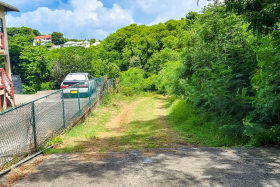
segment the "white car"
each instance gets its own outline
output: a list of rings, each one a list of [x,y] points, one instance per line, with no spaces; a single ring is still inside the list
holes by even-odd
[[[80,97],[89,97],[92,91],[93,90],[92,85],[88,84],[90,83],[88,82],[91,77],[90,76],[88,73],[70,73],[70,75],[69,73],[61,84],[61,89],[63,89],[63,93],[65,97],[70,97],[70,98],[79,96],[78,95],[78,92]]]

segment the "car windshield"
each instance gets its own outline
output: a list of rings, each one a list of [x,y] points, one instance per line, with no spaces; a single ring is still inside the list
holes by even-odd
[[[65,81],[74,81],[72,80],[82,81],[86,80],[86,76],[82,74],[76,74],[78,75],[71,74],[73,75],[67,75],[67,78],[66,76]]]

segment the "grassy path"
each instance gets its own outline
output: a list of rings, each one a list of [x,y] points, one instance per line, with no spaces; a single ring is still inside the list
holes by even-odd
[[[123,135],[120,140],[121,140],[119,148],[120,151],[131,149],[138,149],[159,148],[176,147],[180,147],[184,144],[182,139],[179,134],[175,132],[170,129],[166,119],[166,108],[164,107],[165,99],[167,98],[161,97],[152,97],[141,101],[136,107],[131,117],[131,122],[126,124],[127,131]]]
[[[165,105],[166,98],[161,96],[130,98],[126,98],[120,95],[116,95],[110,105],[100,107],[82,124],[76,126],[63,135],[56,138],[55,141],[61,143],[53,149],[48,151],[48,153],[79,152],[89,152],[93,153],[121,151],[136,149],[163,148],[180,147],[187,146],[183,139],[179,135],[179,134],[170,129],[166,119],[167,115]]]

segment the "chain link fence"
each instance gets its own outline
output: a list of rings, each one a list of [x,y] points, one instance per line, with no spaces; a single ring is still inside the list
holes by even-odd
[[[67,88],[59,90],[41,98],[0,113],[0,172],[3,166],[17,159],[30,153],[41,146],[45,144],[46,140],[61,132],[76,121],[84,112],[105,94],[107,90],[113,87],[113,79],[107,80],[103,78],[94,78],[87,82],[79,83]]]

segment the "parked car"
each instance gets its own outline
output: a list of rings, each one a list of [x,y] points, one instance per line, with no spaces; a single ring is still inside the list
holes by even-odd
[[[95,86],[96,85],[90,85],[88,81],[91,79],[90,74],[86,73],[69,73],[61,84],[61,89],[63,89],[63,93],[66,98],[74,98],[78,96],[78,92],[80,97],[89,97],[90,93],[91,95],[93,90]]]

